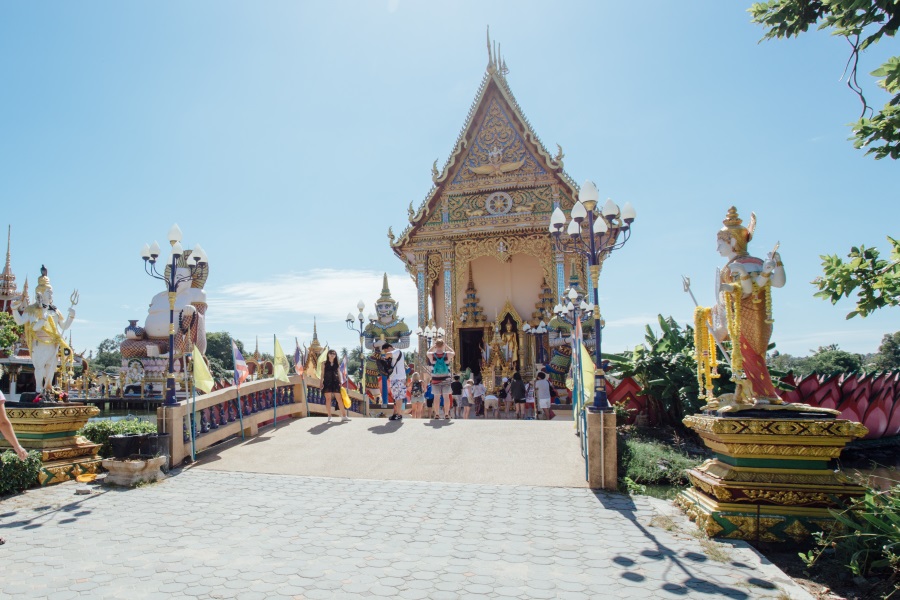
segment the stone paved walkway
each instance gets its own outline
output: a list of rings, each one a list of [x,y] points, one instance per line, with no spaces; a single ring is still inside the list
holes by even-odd
[[[176,474],[163,482],[125,491],[91,486],[91,495],[75,495],[76,483],[29,491],[0,503],[0,535],[8,540],[0,549],[0,598],[38,598],[238,598],[242,599],[323,598],[682,598],[810,598],[804,591],[743,543],[704,545],[690,534],[688,524],[664,502],[574,488],[343,479],[244,473],[191,469]]]
[[[198,467],[224,471],[254,472],[275,474],[395,480],[575,487],[587,487],[584,461],[572,421],[563,422],[470,419],[445,421],[404,419],[398,422],[381,419],[356,418],[346,423],[327,423],[325,417],[310,417],[279,424],[277,429],[268,428],[244,442],[238,439],[200,453]]]

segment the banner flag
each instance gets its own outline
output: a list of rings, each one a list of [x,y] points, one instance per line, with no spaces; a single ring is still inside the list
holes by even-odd
[[[321,380],[323,376],[324,363],[326,361],[329,350],[327,344],[323,349],[317,361],[316,372],[315,374],[316,378]]]
[[[207,366],[203,356],[195,345],[192,356],[193,370],[192,374],[194,382],[194,387],[208,393],[211,391],[214,385],[214,381]]]
[[[304,368],[303,359],[302,353],[296,337],[295,339],[295,351],[293,359],[294,361],[294,368],[295,372],[299,375],[303,375]]]
[[[232,346],[234,369],[234,377],[235,385],[238,387],[248,379],[250,374],[245,360],[235,342],[232,339]]]
[[[290,383],[290,381],[288,377],[289,365],[287,358],[279,342],[274,337],[274,348],[273,373],[274,379]]]

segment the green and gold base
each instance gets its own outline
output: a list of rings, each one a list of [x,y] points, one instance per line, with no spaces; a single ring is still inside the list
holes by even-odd
[[[831,415],[780,411],[761,415],[741,413],[735,416],[693,415],[683,421],[700,435],[716,457],[687,472],[693,487],[681,493],[676,501],[706,534],[711,536],[756,541],[802,541],[814,532],[830,528],[835,522],[829,511],[850,499],[864,495],[864,489],[831,468],[831,463],[851,439],[864,436],[868,430],[859,423],[837,419]]]
[[[20,404],[6,407],[6,411],[21,445],[27,449],[40,451],[43,464],[38,477],[38,484],[42,486],[55,484],[74,479],[79,475],[98,472],[102,460],[96,456],[101,446],[77,435],[77,431],[83,427],[91,417],[96,416],[100,412],[97,407],[79,404],[44,405],[32,407]],[[10,446],[8,442],[0,438],[0,450]]]

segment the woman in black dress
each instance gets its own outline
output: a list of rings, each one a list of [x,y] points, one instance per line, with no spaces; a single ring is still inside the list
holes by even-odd
[[[328,422],[332,422],[332,401],[335,401],[340,410],[342,422],[349,421],[341,395],[341,382],[340,367],[335,350],[329,350],[324,364],[323,375],[323,390],[328,418]]]

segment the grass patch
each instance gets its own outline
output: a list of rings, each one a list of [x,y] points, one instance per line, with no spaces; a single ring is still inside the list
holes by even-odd
[[[663,515],[656,515],[651,519],[650,524],[651,526],[660,528],[666,531],[673,531],[679,528],[678,527],[674,520],[667,516]]]
[[[701,460],[690,456],[661,442],[626,438],[622,454],[620,476],[628,479],[637,484],[687,486],[689,482],[686,471],[700,464]]]
[[[722,545],[720,545],[708,538],[704,538],[699,540],[700,545],[703,549],[705,554],[712,560],[723,563],[727,563],[730,559],[728,553],[723,549]]]

